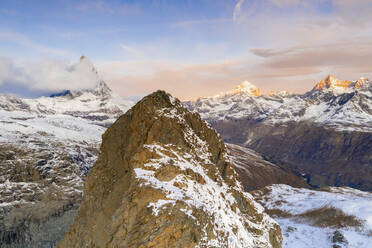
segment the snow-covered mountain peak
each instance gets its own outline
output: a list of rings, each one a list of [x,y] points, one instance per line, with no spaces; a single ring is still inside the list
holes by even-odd
[[[336,79],[333,75],[329,75],[328,76],[316,84],[312,91],[310,91],[310,95],[311,94],[318,92],[331,92],[336,95],[338,95],[346,93],[351,93],[357,90],[361,90],[366,89],[368,90],[370,84],[370,80],[366,78],[362,77],[355,81],[343,80]]]
[[[253,96],[260,96],[261,94],[260,89],[251,83],[247,81],[245,81],[240,84],[236,86],[231,90],[226,92],[223,92],[217,95],[217,97],[220,97],[232,95],[236,95],[247,94]]]
[[[360,77],[355,83],[354,87],[355,89],[359,89],[360,88],[368,82],[370,82],[370,80],[366,78],[362,77]]]
[[[71,99],[74,98],[82,98],[80,97],[87,98],[85,97],[92,98],[99,98],[103,100],[109,98],[114,94],[107,84],[103,81],[99,81],[95,88],[91,89],[75,90],[65,90],[59,93],[52,94],[49,96],[53,98],[58,97]]]
[[[191,110],[199,112],[203,118],[211,122],[215,121],[247,118],[270,124],[284,123],[295,121],[300,121],[313,122],[324,126],[337,128],[340,130],[359,130],[364,132],[372,130],[372,82],[364,78],[354,81],[341,81],[330,75],[318,83],[312,90],[304,94],[290,94],[283,92],[274,94],[257,96],[245,94],[234,94],[234,90],[227,94],[217,97],[202,98],[187,104]],[[244,87],[237,87],[235,92],[239,92]],[[241,86],[250,86],[249,84],[243,85]]]
[[[95,89],[92,91],[94,95],[98,96],[107,97],[111,96],[112,95],[112,91],[104,81],[100,81]]]
[[[343,93],[349,91],[353,89],[353,84],[351,81],[347,80],[340,80],[331,75],[328,75],[327,77],[323,79],[315,85],[314,90],[331,90],[336,93]]]
[[[90,86],[89,87],[77,90],[65,89],[64,91],[49,95],[51,97],[75,98],[83,96],[83,98],[99,98],[103,100],[111,97],[113,94],[112,90],[108,86],[100,77],[97,70],[92,62],[84,55],[80,57],[80,61],[71,68],[72,71],[76,71],[84,77],[84,79],[90,79]]]

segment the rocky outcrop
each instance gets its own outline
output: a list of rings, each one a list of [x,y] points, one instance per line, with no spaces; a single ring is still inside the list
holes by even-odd
[[[293,187],[302,188],[309,188],[309,186],[306,182],[304,178],[298,176],[284,169],[286,167],[274,164],[266,160],[258,153],[250,149],[242,147],[237,145],[231,144],[227,144],[227,150],[231,160],[237,173],[239,174],[245,191],[250,191],[259,189],[272,184],[285,184],[289,185]]]
[[[224,144],[214,130],[201,120],[198,114],[188,112],[179,101],[162,91],[158,91],[144,98],[125,114],[118,119],[104,134],[99,158],[89,173],[85,184],[82,204],[71,228],[57,245],[57,247],[281,247],[281,232],[279,226],[264,212],[262,207],[253,201],[251,195],[244,193],[238,177],[229,161]]]
[[[81,145],[78,150],[73,156],[66,151],[73,148],[70,143],[63,146],[59,143],[55,143],[50,140],[46,143],[41,139],[30,142],[28,138],[23,138],[29,147],[0,143],[0,248],[52,248],[69,228],[78,209],[82,198],[83,179],[92,161],[96,159],[98,151],[95,147]]]

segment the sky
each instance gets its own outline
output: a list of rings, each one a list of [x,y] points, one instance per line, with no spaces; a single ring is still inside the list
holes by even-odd
[[[116,92],[123,96],[144,95],[161,88],[183,100],[195,99],[202,96],[211,96],[230,89],[246,79],[265,92],[285,90],[300,93],[311,90],[315,83],[330,73],[341,79],[355,80],[362,76],[372,78],[372,0],[182,0],[178,0],[106,1],[56,0],[52,1],[28,0],[2,0],[0,6],[0,93],[12,93],[28,97],[33,97],[62,89],[81,88],[87,87],[86,78],[77,77],[73,68],[82,54],[87,56],[96,67],[101,78]]]

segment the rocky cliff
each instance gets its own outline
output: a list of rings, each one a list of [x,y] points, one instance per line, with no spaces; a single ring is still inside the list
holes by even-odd
[[[279,226],[267,215],[263,212],[263,208],[255,202],[250,194],[244,193],[237,175],[228,159],[225,146],[217,133],[201,120],[198,114],[188,112],[179,101],[162,91],[158,91],[144,98],[125,114],[118,119],[104,134],[99,157],[89,174],[85,182],[82,204],[71,228],[57,245],[57,247],[281,247],[281,232]]]

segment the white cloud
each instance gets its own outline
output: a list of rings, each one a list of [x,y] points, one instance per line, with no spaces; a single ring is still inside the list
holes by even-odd
[[[39,62],[18,63],[7,58],[0,57],[0,84],[12,84],[23,85],[26,89],[31,90],[49,92],[56,92],[64,90],[77,90],[94,88],[100,80],[91,63],[86,59],[76,64],[70,64],[62,61],[52,60],[46,60]]]
[[[4,57],[0,57],[0,85],[5,82],[10,81],[17,83],[23,82],[27,81],[27,77],[23,72],[23,71],[18,68],[14,65],[13,61],[9,59]]]
[[[233,14],[233,18],[232,16],[234,22],[238,22],[241,10],[241,5],[243,4],[244,0],[238,0],[238,1],[235,6]]]

